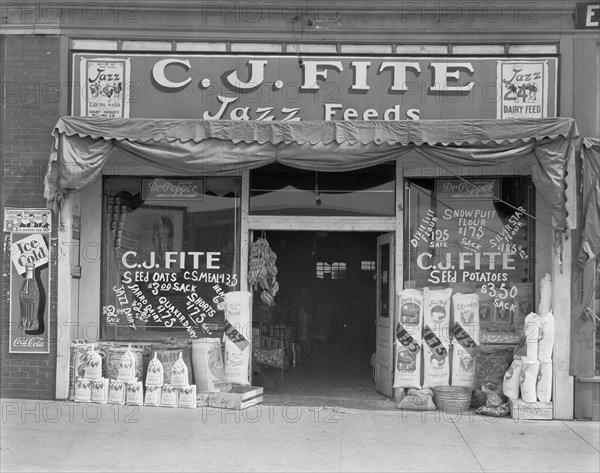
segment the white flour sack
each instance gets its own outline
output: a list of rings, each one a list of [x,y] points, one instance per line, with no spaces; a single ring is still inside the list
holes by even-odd
[[[421,338],[423,323],[423,293],[416,289],[406,289],[399,292],[398,299],[399,316],[398,321],[406,330],[411,336],[417,339]]]
[[[96,351],[93,344],[91,346],[91,350],[89,354],[89,360],[87,365],[85,369],[85,378],[89,380],[100,380],[102,377],[102,358],[100,354]]]
[[[246,346],[242,351],[237,344],[228,337],[226,335],[225,340],[225,382],[228,383],[242,385],[249,385],[249,378],[248,374],[249,368],[249,362],[251,350],[250,346]]]
[[[170,384],[174,387],[179,388],[184,387],[188,385],[188,375],[189,377],[188,369],[183,359],[182,353],[180,351],[178,360],[173,364]]]
[[[552,312],[549,312],[540,316],[540,323],[537,358],[542,363],[547,363],[551,361],[554,341],[555,337],[555,321]]]
[[[161,402],[162,392],[162,386],[154,385],[146,386],[146,390],[144,400],[144,406],[151,406],[156,407],[160,406]]]
[[[478,345],[480,342],[480,322],[479,318],[480,314],[479,301],[478,295],[474,293],[468,294],[457,293],[452,296],[452,303],[454,321],[459,323]]]
[[[452,343],[452,367],[451,386],[463,386],[473,389],[475,385],[475,370],[474,359],[467,349],[461,345],[458,341],[454,340]]]
[[[84,402],[88,403],[91,402],[91,385],[92,381],[84,378],[77,378],[75,389],[75,402]]]
[[[446,345],[444,348],[445,354],[441,354],[434,350],[432,351],[430,347],[424,342],[423,358],[424,370],[424,377],[423,388],[429,388],[442,385],[446,386],[450,384],[450,362],[449,349]]]
[[[192,341],[192,355],[193,363],[192,363],[194,378],[198,391],[203,392],[218,392],[223,384],[225,376],[225,371],[221,348],[221,340],[218,338],[205,338]]]
[[[505,373],[503,380],[502,389],[505,396],[511,399],[515,400],[520,397],[520,379],[522,368],[522,359],[514,359],[509,369]]]
[[[250,339],[251,329],[251,293],[244,291],[232,291],[224,295],[225,307],[225,319],[234,327],[243,334],[246,338]]]
[[[527,358],[530,360],[537,360],[538,358],[539,343],[540,327],[540,317],[536,313],[532,312],[525,318],[524,330],[525,338],[526,338]]]
[[[136,380],[136,374],[138,370],[136,363],[137,363],[137,359],[136,355],[131,351],[131,343],[123,354],[121,358],[118,370],[117,380],[128,383]]]
[[[523,363],[520,378],[520,383],[521,397],[526,402],[536,402],[537,398],[536,386],[540,364],[538,360],[530,360],[526,358],[522,358]]]
[[[451,300],[452,288],[442,289],[431,289],[426,286],[423,290],[423,296],[424,300],[423,305],[424,324],[430,327],[444,343],[449,343],[450,339],[449,333],[450,323]]]
[[[416,344],[409,347],[397,342],[396,347],[396,359],[394,375],[394,388],[421,388],[420,377],[421,379],[421,345]]]
[[[537,399],[541,402],[550,402],[551,398],[552,388],[552,362],[540,362],[540,366],[537,380],[536,391]]]
[[[427,325],[424,329],[423,357],[424,375],[423,387],[428,388],[441,385],[450,385],[450,358],[449,345],[444,344],[433,332]]]
[[[164,369],[160,361],[157,356],[157,352],[154,352],[154,358],[150,360],[148,365],[146,379],[146,386],[162,386],[164,383]]]

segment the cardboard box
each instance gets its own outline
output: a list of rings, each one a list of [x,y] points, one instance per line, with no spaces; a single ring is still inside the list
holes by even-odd
[[[516,400],[509,399],[510,414],[513,419],[522,421],[545,420],[553,420],[553,402],[525,402],[520,398]]]
[[[263,387],[249,386],[233,386],[232,392],[220,392],[198,393],[198,406],[207,406],[228,409],[244,409],[253,405],[259,404],[263,402]]]

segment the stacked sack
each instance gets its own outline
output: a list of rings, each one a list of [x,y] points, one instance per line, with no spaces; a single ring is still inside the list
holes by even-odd
[[[541,283],[541,296],[538,310],[542,315],[531,312],[525,319],[524,327],[526,354],[522,356],[522,350],[518,350],[510,367],[505,374],[503,384],[503,390],[505,395],[513,400],[521,399],[526,402],[550,402],[552,387],[552,353],[554,342],[555,330],[554,317],[551,311],[550,298],[551,279],[547,273]]]
[[[196,393],[196,386],[189,383],[189,378],[188,367],[184,361],[182,352],[179,353],[179,357],[171,367],[169,383],[165,383],[165,374],[163,366],[155,351],[154,357],[148,364],[146,379],[146,389],[144,401],[144,405],[156,407],[167,407],[194,408],[197,406]]]
[[[207,399],[208,393],[231,392],[234,386],[249,386],[249,364],[252,351],[251,344],[251,336],[245,336],[252,331],[251,316],[251,293],[244,291],[231,291],[224,295],[225,324],[222,338],[212,337],[203,338],[192,342],[192,365],[196,388],[197,401],[200,405],[204,405]]]
[[[88,402],[122,404],[142,405],[141,398],[143,394],[143,390],[139,365],[141,361],[141,352],[134,352],[130,344],[126,350],[115,346],[110,348],[105,360],[92,344],[87,360],[83,377],[77,377],[74,392],[74,402]],[[109,369],[109,363],[113,370],[116,362],[109,355],[114,351],[120,351],[118,366],[115,374]],[[103,371],[104,360],[107,365]],[[107,376],[103,376],[105,372]]]
[[[473,389],[475,384],[475,370],[474,363],[475,351],[479,344],[479,298],[477,294],[452,293],[452,288],[426,288],[422,291],[415,289],[405,289],[398,294],[398,324],[396,330],[396,362],[394,376],[394,388],[417,389],[451,385],[465,387]],[[421,365],[423,365],[423,379],[421,382]]]
[[[430,388],[440,385],[450,385],[450,342],[449,329],[451,317],[451,299],[452,289],[431,289],[427,287],[423,291],[424,319],[423,334],[423,355],[424,375],[423,388]]]
[[[225,384],[249,386],[249,365],[251,354],[251,336],[245,336],[245,334],[251,334],[252,327],[251,322],[251,293],[244,291],[233,291],[225,294],[225,333],[224,366]]]
[[[143,405],[142,359],[142,355],[140,350],[134,350],[130,344],[125,350],[120,349],[109,352],[111,356],[109,359],[111,370],[108,395],[108,403],[120,405],[126,404],[131,405]],[[115,374],[114,371],[115,366],[118,366]]]
[[[164,376],[164,384],[171,384],[171,377],[174,364],[178,361],[181,356],[188,370],[188,385],[194,384],[194,380],[192,374],[191,344],[188,340],[172,338],[164,338],[160,344],[153,344],[152,349],[148,354],[154,353],[162,365]]]
[[[195,383],[197,387],[198,393],[207,392],[220,392],[225,386],[225,370],[222,352],[221,338],[207,338],[192,341],[192,355],[193,361],[192,365]]]
[[[423,320],[423,295],[421,291],[414,289],[405,289],[399,293],[398,300],[399,315],[396,331],[396,361],[394,375],[394,388],[412,388],[421,389],[422,332]]]
[[[109,380],[103,376],[103,358],[95,348],[94,343],[89,346],[90,350],[88,354],[86,363],[84,367],[83,376],[76,377],[74,388],[74,398],[75,402],[84,402],[107,403],[108,399],[108,386]]]
[[[69,389],[68,400],[75,400],[75,393],[77,380],[81,378],[81,383],[85,379],[92,381],[98,381],[102,378],[107,378],[106,360],[108,355],[109,350],[118,348],[117,344],[113,342],[100,342],[92,343],[81,340],[72,340],[70,348],[69,383]],[[92,353],[93,351],[95,360],[99,354],[100,358],[99,370],[101,374],[94,374],[92,379],[92,370],[90,364]],[[80,389],[87,389],[92,387],[80,386]],[[88,374],[86,378],[86,370]]]

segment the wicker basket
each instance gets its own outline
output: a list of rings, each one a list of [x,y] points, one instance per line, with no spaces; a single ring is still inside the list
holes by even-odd
[[[471,401],[472,389],[470,388],[459,386],[437,386],[432,388],[433,389],[434,401],[439,410],[446,410],[450,409],[454,411],[467,411],[470,407]]]

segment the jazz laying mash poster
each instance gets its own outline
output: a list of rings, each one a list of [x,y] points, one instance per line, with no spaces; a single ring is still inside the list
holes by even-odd
[[[544,61],[498,61],[497,84],[499,95],[497,104],[497,119],[521,118],[547,118],[548,90],[548,62]]]
[[[130,62],[128,58],[113,59],[109,58],[86,59],[82,57],[80,70],[81,90],[81,116],[90,117],[121,118],[129,118],[129,104],[128,93]]]
[[[10,314],[9,337],[10,344],[9,353],[49,353],[49,248],[47,240],[48,235],[17,232],[11,232]]]

